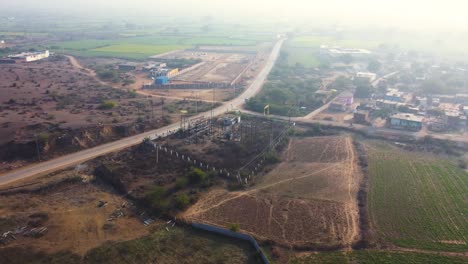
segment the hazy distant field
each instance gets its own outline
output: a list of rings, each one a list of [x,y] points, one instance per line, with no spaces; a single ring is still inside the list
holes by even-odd
[[[317,67],[320,65],[320,61],[316,54],[317,54],[318,50],[314,48],[300,47],[296,47],[286,46],[282,49],[288,53],[288,65],[293,66],[297,64],[295,63],[298,63],[306,67]]]
[[[369,160],[370,185],[369,200],[370,214],[378,234],[397,245],[404,247],[451,251],[468,252],[468,204],[466,198],[468,187],[468,173],[462,170],[450,162],[427,154],[406,152],[389,145],[373,145],[370,147]]]
[[[203,36],[199,37],[162,36],[161,36],[146,36],[142,37],[136,37],[115,39],[103,40],[92,40],[94,39],[74,41],[58,42],[49,45],[54,49],[58,51],[63,51],[82,56],[91,56],[118,57],[134,59],[142,59],[152,55],[156,55],[174,50],[191,48],[197,45],[211,45],[244,46],[253,46],[257,44],[257,40],[251,39],[240,39],[225,37],[207,37]]]
[[[297,36],[291,39],[290,44],[293,47],[319,48],[320,45],[337,46],[348,48],[354,48],[375,49],[381,47],[392,48],[397,48],[406,51],[410,50],[418,52],[424,52],[440,54],[452,58],[455,56],[467,56],[466,41],[466,37],[451,35],[444,37],[427,34],[417,34],[406,32],[370,32],[366,34],[365,32],[354,32],[350,31],[335,36],[311,35],[305,35]]]
[[[160,54],[175,50],[184,49],[191,47],[189,46],[173,45],[169,46],[163,45],[154,46],[150,45],[130,44],[123,44],[119,45],[112,45],[94,49],[90,50],[100,56],[107,56],[114,55],[118,57],[123,56],[123,57],[142,58],[148,57],[148,56]]]

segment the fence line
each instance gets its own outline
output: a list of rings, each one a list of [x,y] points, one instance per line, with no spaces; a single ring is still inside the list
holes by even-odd
[[[269,264],[269,260],[268,259],[261,248],[260,247],[257,241],[251,235],[235,232],[232,231],[227,229],[214,226],[200,223],[192,222],[191,225],[195,228],[214,233],[230,237],[247,241],[251,243],[260,255],[262,260],[264,264]]]

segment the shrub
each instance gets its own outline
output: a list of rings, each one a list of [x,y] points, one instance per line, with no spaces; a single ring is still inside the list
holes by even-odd
[[[277,154],[276,152],[268,152],[265,156],[265,163],[268,164],[274,164],[279,162],[280,160],[280,159]]]
[[[185,209],[190,203],[190,199],[189,198],[186,194],[183,193],[181,194],[176,195],[175,199],[174,199],[176,207],[181,210]]]
[[[176,189],[180,189],[185,188],[188,184],[188,179],[186,177],[182,177],[177,179],[175,185]]]
[[[50,135],[47,133],[41,133],[37,135],[37,138],[39,142],[43,143],[47,143],[49,139]]]
[[[166,190],[162,187],[160,186],[155,186],[146,194],[145,199],[149,206],[153,209],[155,213],[160,215],[166,213],[169,208],[169,204],[165,198],[166,194]]]
[[[188,178],[191,183],[198,183],[202,182],[207,179],[207,174],[203,171],[201,169],[192,167],[189,174],[188,173]]]
[[[102,102],[99,108],[102,109],[108,110],[116,107],[117,105],[117,103],[109,100],[106,100]]]
[[[231,231],[235,232],[239,232],[240,228],[240,225],[237,223],[232,223],[228,225],[228,229]]]

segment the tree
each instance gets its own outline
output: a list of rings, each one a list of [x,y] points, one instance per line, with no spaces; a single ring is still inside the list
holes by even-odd
[[[201,169],[192,167],[190,173],[188,174],[188,178],[191,183],[199,183],[207,179],[207,174],[203,171]]]
[[[368,65],[367,69],[371,72],[377,72],[381,69],[381,65],[382,66],[380,62],[376,60],[371,60],[368,64]]]
[[[277,103],[281,103],[283,104],[287,101],[288,97],[286,92],[278,88],[277,88],[270,90],[268,93],[268,95],[273,101]]]
[[[106,101],[103,101],[99,107],[100,109],[107,110],[114,108],[117,106],[117,103],[109,100],[104,100]]]
[[[373,88],[371,85],[367,84],[359,84],[356,89],[355,96],[358,98],[368,98],[372,95],[373,89]]]
[[[188,196],[186,194],[182,193],[177,195],[176,195],[175,199],[174,199],[176,207],[181,210],[185,209],[190,204],[190,200]]]

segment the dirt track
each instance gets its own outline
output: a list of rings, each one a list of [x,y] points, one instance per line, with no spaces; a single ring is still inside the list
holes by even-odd
[[[289,247],[306,248],[344,248],[348,247],[359,238],[357,196],[360,174],[357,168],[352,140],[348,137],[317,137],[319,138],[293,139],[284,155],[285,161],[259,181],[254,188],[241,192],[228,192],[220,189],[210,192],[186,212],[183,216],[190,220],[198,221],[226,227],[229,223],[239,223],[243,231],[250,233],[261,240],[271,240],[278,244]]]

